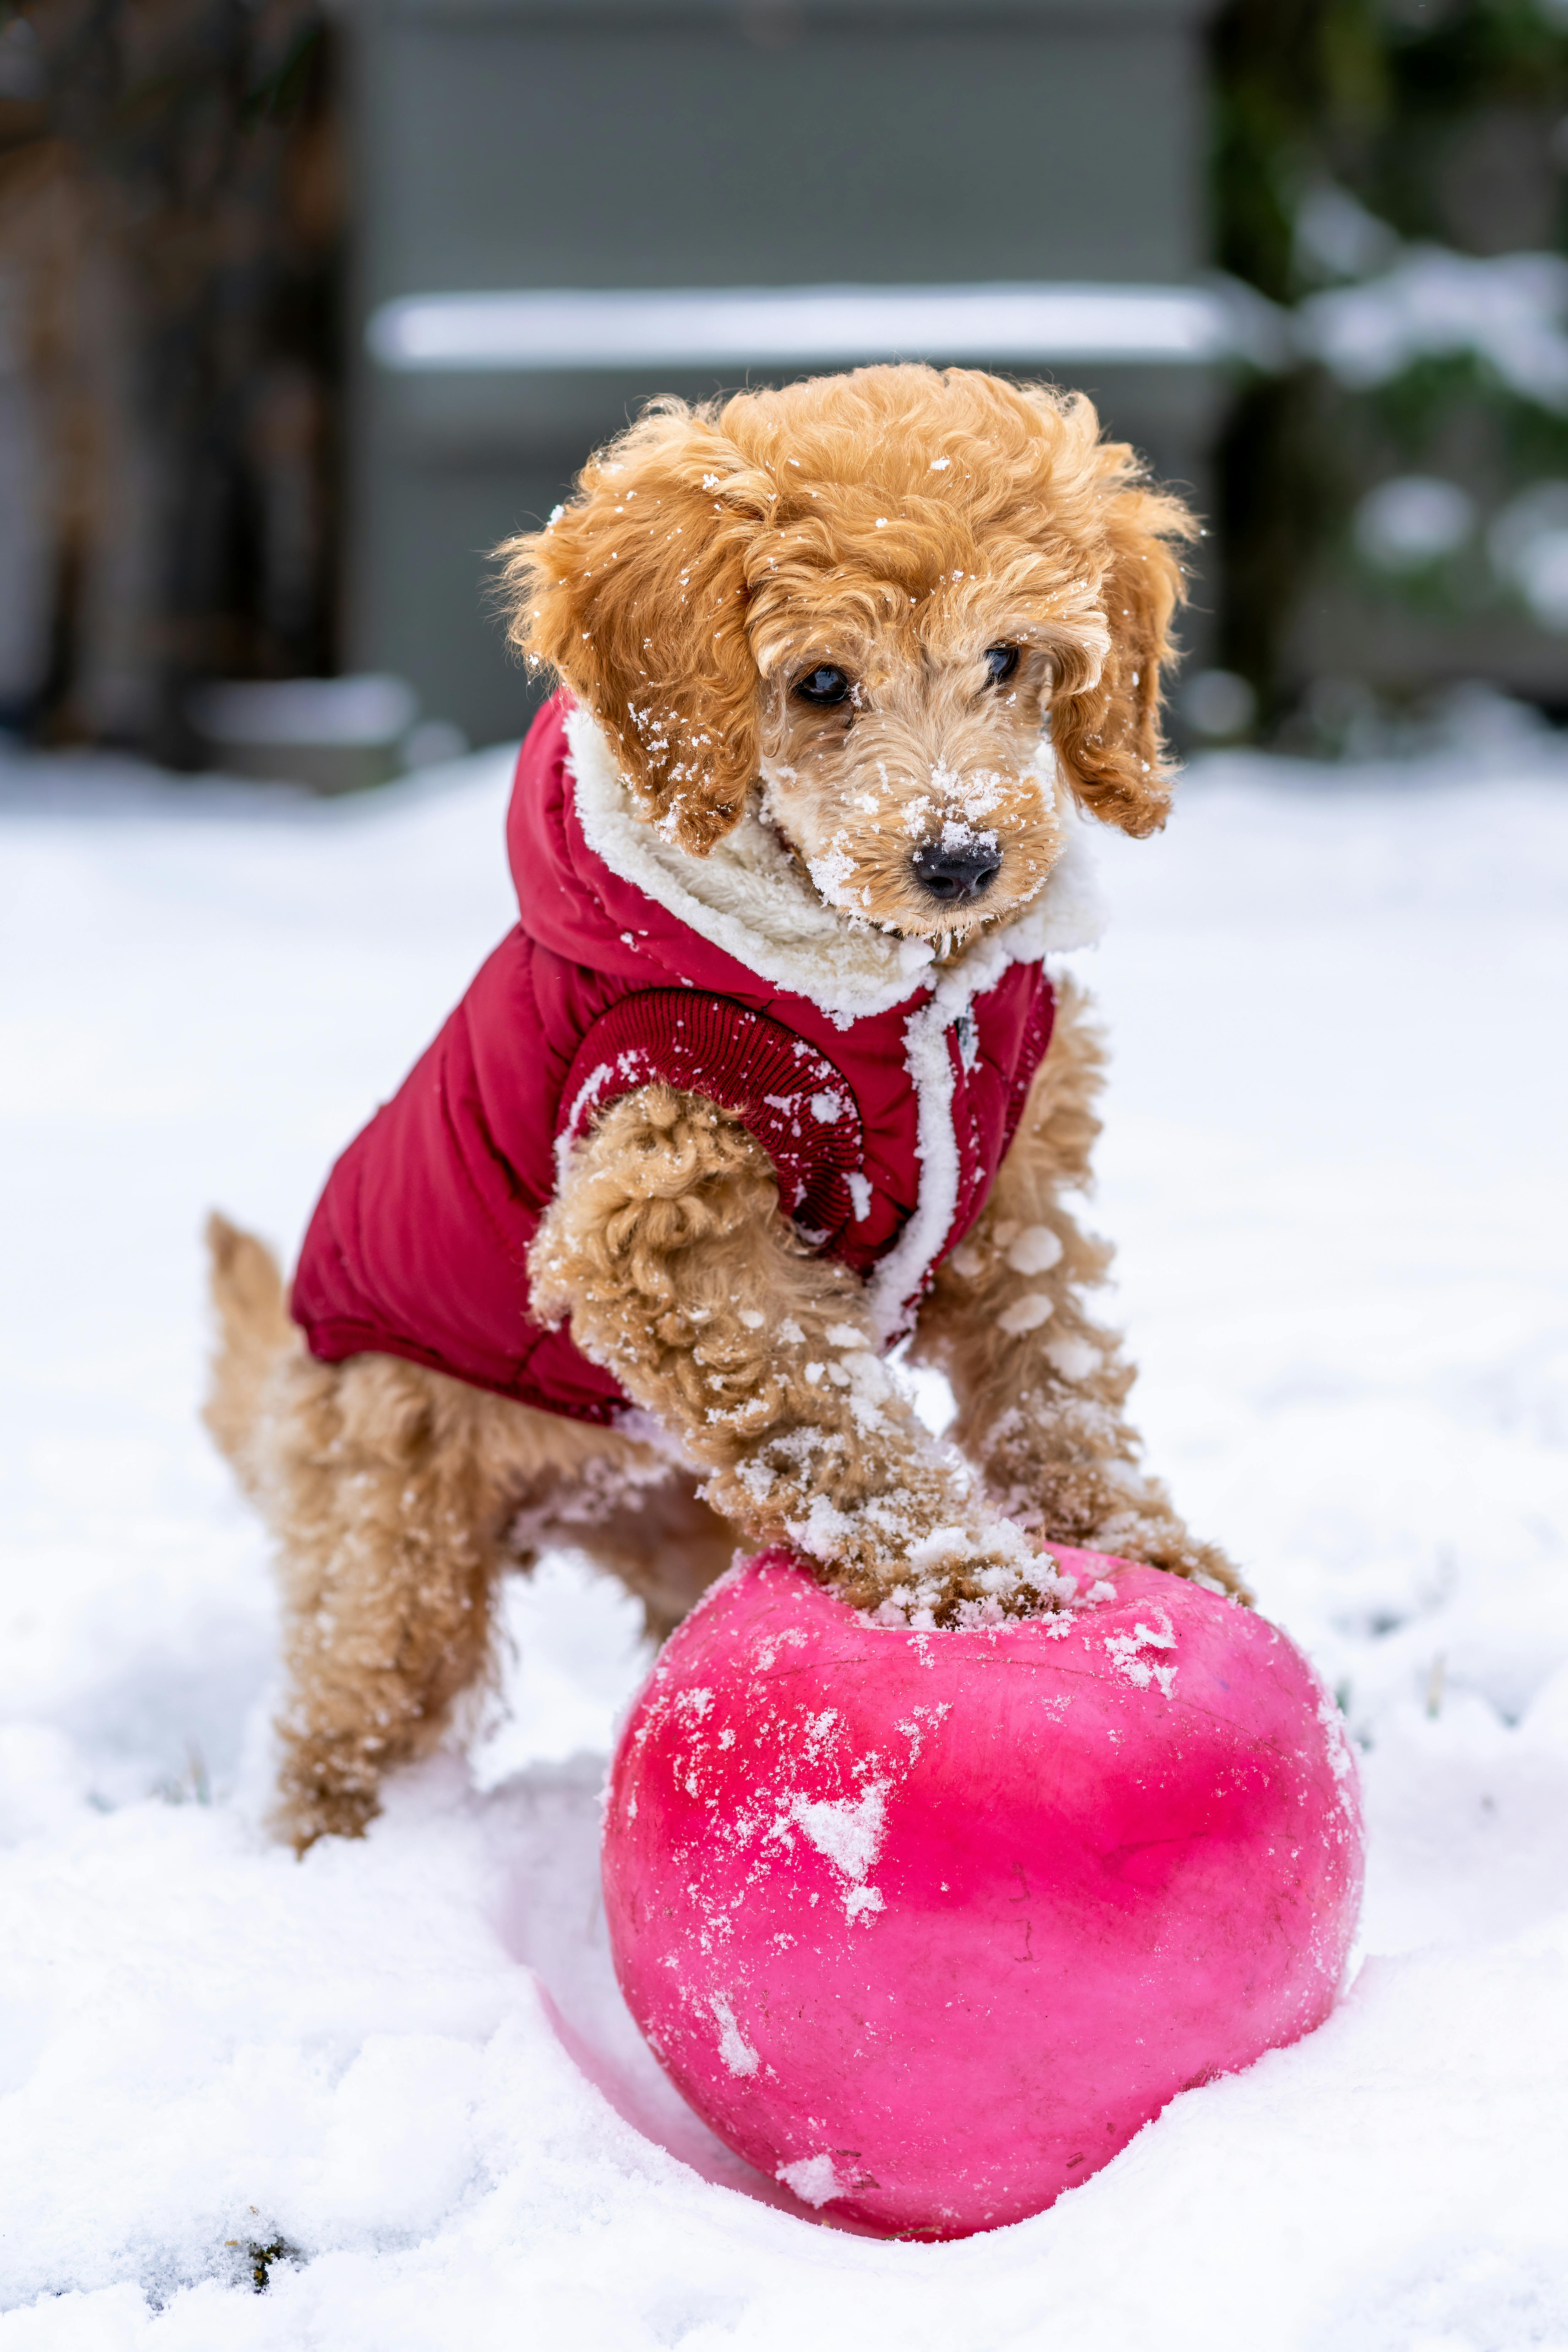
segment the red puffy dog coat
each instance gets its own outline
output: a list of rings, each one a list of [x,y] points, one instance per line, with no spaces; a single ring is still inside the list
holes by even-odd
[[[526,1255],[572,1144],[615,1097],[658,1079],[712,1099],[742,1121],[778,1175],[781,1206],[807,1241],[865,1277],[878,1339],[886,1346],[905,1328],[934,1267],[979,1215],[1049,1038],[1053,998],[1040,961],[1046,946],[1083,944],[1085,910],[1053,881],[1038,902],[932,981],[931,948],[849,924],[803,891],[784,849],[751,816],[703,862],[684,857],[639,818],[592,717],[559,693],[537,717],[520,754],[508,820],[508,849],[521,914],[427,1051],[335,1165],[314,1213],[292,1286],[292,1308],[316,1357],[331,1362],[367,1349],[403,1357],[536,1407],[603,1424],[629,1408],[612,1376],[531,1316]],[[770,931],[767,910],[783,902],[789,919]]]

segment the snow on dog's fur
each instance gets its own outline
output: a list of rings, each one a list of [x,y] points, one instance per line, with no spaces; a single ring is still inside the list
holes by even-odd
[[[315,1362],[284,1316],[280,1278],[258,1244],[215,1220],[215,1287],[223,1329],[208,1421],[279,1537],[293,1697],[282,1719],[281,1824],[297,1843],[365,1825],[384,1771],[429,1749],[488,1667],[496,1578],[552,1539],[589,1550],[642,1596],[654,1629],[668,1628],[742,1542],[788,1536],[855,1604],[918,1624],[974,1622],[1052,1604],[1049,1539],[1128,1554],[1237,1591],[1236,1571],[1177,1519],[1123,1413],[1133,1371],[1086,1302],[1110,1261],[1066,1202],[1088,1180],[1101,1051],[1080,996],[1061,987],[1054,1037],[981,1219],[929,1286],[913,1347],[947,1373],[959,1404],[952,1445],[932,1444],[880,1353],[890,1326],[876,1287],[808,1249],[780,1213],[774,1172],[753,1137],[715,1103],[656,1084],[612,1102],[572,1152],[530,1260],[535,1299],[651,1418],[648,1438],[551,1415],[386,1356]],[[1072,803],[1136,836],[1157,828],[1170,805],[1158,711],[1189,516],[1100,433],[1088,401],[966,371],[882,367],[694,407],[661,401],[590,464],[550,526],[501,550],[518,647],[568,684],[611,759],[596,823],[647,827],[647,887],[690,894],[719,922],[742,902],[784,957],[827,922],[856,971],[886,964],[900,1003],[921,984],[900,963],[916,950],[948,1019],[1060,875]],[[694,879],[729,837],[752,843],[718,893]]]

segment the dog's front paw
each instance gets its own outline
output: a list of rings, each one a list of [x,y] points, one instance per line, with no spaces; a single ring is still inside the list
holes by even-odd
[[[1072,1585],[1059,1574],[1051,1557],[1016,1524],[1002,1519],[930,1528],[895,1551],[883,1551],[828,1572],[837,1588],[850,1603],[886,1625],[907,1625],[919,1630],[996,1624],[1010,1619],[1048,1613],[1072,1596]]]

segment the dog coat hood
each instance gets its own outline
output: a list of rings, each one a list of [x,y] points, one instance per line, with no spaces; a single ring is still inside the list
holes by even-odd
[[[559,693],[537,717],[519,757],[506,833],[521,920],[487,961],[429,1049],[334,1166],[310,1223],[292,1287],[292,1310],[317,1358],[334,1361],[366,1349],[401,1356],[537,1407],[603,1423],[630,1409],[613,1376],[530,1316],[526,1255],[573,1147],[611,1100],[658,1079],[716,1101],[746,1125],[777,1171],[781,1206],[806,1240],[863,1276],[878,1339],[888,1346],[907,1328],[932,1271],[979,1215],[1050,1035],[1052,995],[1040,961],[1046,948],[1082,945],[1093,935],[1091,895],[1070,849],[1036,905],[937,974],[929,948],[853,925],[817,900],[781,843],[752,814],[700,862],[665,843],[642,818],[591,716]]]

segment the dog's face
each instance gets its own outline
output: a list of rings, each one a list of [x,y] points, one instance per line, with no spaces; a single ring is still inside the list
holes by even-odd
[[[1181,580],[1167,541],[1192,530],[1183,508],[1146,487],[1128,449],[1102,443],[1089,403],[962,370],[875,368],[691,410],[661,403],[584,470],[577,496],[545,530],[502,550],[514,602],[512,636],[528,655],[549,661],[605,728],[649,815],[666,835],[700,856],[734,824],[752,793],[831,906],[900,934],[956,938],[1016,911],[1041,888],[1063,843],[1051,760],[1038,756],[1046,725],[1062,782],[1091,813],[1138,835],[1158,826],[1167,807],[1159,741],[1159,671]]]
[[[988,594],[964,595],[963,580],[933,583],[911,611],[868,628],[852,614],[803,620],[800,645],[773,667],[762,699],[763,810],[802,859],[824,900],[849,914],[904,935],[961,939],[979,924],[1016,911],[1037,893],[1059,851],[1062,832],[1047,763],[1038,759],[1043,699],[1049,687],[1049,660],[1023,621]]]

